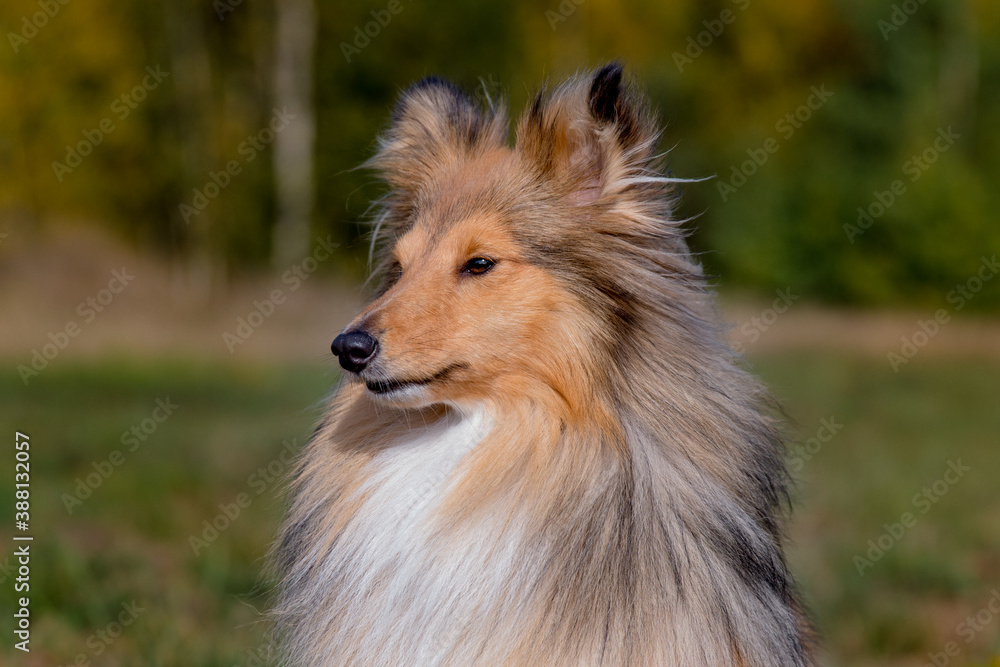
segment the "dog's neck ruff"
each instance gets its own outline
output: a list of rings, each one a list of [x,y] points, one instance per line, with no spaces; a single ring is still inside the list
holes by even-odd
[[[495,418],[483,408],[464,412],[450,411],[431,424],[413,423],[402,440],[380,451],[365,467],[366,481],[354,492],[364,500],[339,537],[336,550],[313,552],[321,571],[309,589],[325,597],[330,590],[337,590],[335,611],[317,599],[317,612],[328,618],[332,612],[340,618],[327,646],[351,647],[365,663],[375,655],[385,659],[385,664],[438,664],[454,647],[461,629],[448,619],[469,619],[481,612],[481,607],[503,598],[515,570],[515,539],[499,552],[494,541],[482,539],[482,531],[442,534],[448,527],[440,509],[464,462],[489,433]],[[330,664],[351,663],[348,655],[328,656]],[[482,525],[481,530],[499,535],[505,528],[499,524],[491,529]],[[409,655],[399,654],[400,647],[410,645]]]
[[[287,647],[295,665],[402,664],[426,665],[551,664],[724,664],[799,665],[799,660],[780,657],[795,652],[795,611],[787,604],[786,575],[779,551],[736,497],[638,423],[624,424],[625,451],[601,441],[601,430],[562,429],[537,411],[499,413],[481,409],[462,413],[449,409],[428,420],[403,411],[395,415],[395,438],[364,460],[340,495],[328,495],[324,475],[308,476],[295,530],[301,532],[305,546],[286,571],[285,607]],[[706,624],[723,628],[725,640],[705,641]],[[524,450],[532,442],[530,459],[506,458],[503,452]],[[319,437],[313,454],[322,455],[334,442]],[[500,479],[500,492],[476,492]],[[491,470],[482,461],[500,461]]]

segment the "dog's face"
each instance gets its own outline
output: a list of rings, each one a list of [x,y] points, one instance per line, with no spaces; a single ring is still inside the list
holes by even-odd
[[[571,316],[574,300],[547,271],[531,262],[523,245],[515,239],[511,217],[528,215],[518,201],[520,165],[516,153],[502,147],[446,173],[425,188],[411,224],[389,250],[384,261],[386,277],[382,294],[351,322],[344,331],[364,342],[352,360],[349,351],[340,355],[343,366],[356,373],[376,400],[410,408],[440,402],[462,405],[477,402],[517,376],[535,374],[551,355],[545,347],[560,344],[560,322]]]
[[[631,160],[648,160],[655,145],[655,130],[645,131],[641,114],[620,90],[621,69],[610,67],[600,71],[588,85],[560,90],[547,104],[537,101],[519,122],[516,146],[506,144],[506,120],[502,113],[481,113],[466,97],[442,80],[427,80],[405,92],[373,163],[391,187],[383,208],[383,234],[392,241],[384,246],[380,267],[386,277],[381,295],[353,320],[335,340],[332,348],[351,377],[364,383],[372,400],[406,408],[445,402],[460,406],[542,391],[570,405],[573,392],[586,391],[587,374],[602,366],[594,340],[611,340],[614,321],[630,317],[627,290],[605,251],[642,218],[629,212],[623,184]]]

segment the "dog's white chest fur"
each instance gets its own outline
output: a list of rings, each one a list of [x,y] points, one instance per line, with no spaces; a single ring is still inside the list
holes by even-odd
[[[413,439],[395,445],[379,453],[370,464],[370,478],[363,488],[371,493],[359,515],[360,521],[381,536],[382,550],[395,551],[394,546],[408,552],[415,545],[411,542],[426,526],[429,512],[439,503],[457,466],[484,438],[490,427],[490,420],[484,411],[477,411],[467,415],[450,414],[428,428],[415,423]]]
[[[380,654],[389,661],[401,659],[397,652],[408,646],[418,664],[432,664],[459,645],[464,629],[454,620],[474,618],[490,608],[496,609],[510,604],[508,588],[515,569],[516,539],[507,531],[503,540],[497,540],[505,531],[502,525],[477,525],[471,530],[445,531],[437,510],[454,481],[457,467],[488,433],[492,420],[483,411],[462,415],[451,415],[431,426],[414,428],[415,438],[380,452],[370,463],[370,476],[362,490],[368,496],[326,559],[326,572],[338,588],[339,610],[346,618],[339,624],[339,640],[361,645],[366,655]]]

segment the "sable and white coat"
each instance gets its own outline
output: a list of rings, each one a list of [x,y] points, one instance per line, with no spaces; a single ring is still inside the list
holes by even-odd
[[[786,483],[781,444],[767,396],[727,346],[704,277],[687,250],[682,227],[671,218],[671,179],[662,175],[656,152],[659,130],[643,99],[623,80],[620,66],[610,65],[538,96],[520,120],[513,149],[506,144],[507,121],[501,109],[481,111],[449,83],[430,78],[405,91],[372,163],[390,186],[377,218],[384,286],[377,298],[347,327],[377,340],[377,354],[342,386],[301,460],[274,560],[280,583],[275,619],[288,665],[812,665],[809,631],[783,558],[779,528]],[[489,271],[467,270],[478,259],[488,260]]]

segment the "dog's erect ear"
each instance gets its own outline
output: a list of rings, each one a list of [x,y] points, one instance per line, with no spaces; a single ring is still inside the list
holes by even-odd
[[[658,131],[644,100],[624,81],[621,64],[610,63],[585,79],[573,80],[558,89],[549,97],[541,92],[518,124],[517,148],[576,205],[586,205],[605,195],[621,180],[636,175],[649,165],[658,139]]]
[[[413,85],[403,92],[394,110],[390,129],[381,137],[377,154],[366,164],[378,170],[392,187],[404,190],[414,190],[436,171],[487,148],[504,144],[506,140],[506,121],[501,111],[481,112],[473,102],[453,84],[439,77],[428,77]]]

